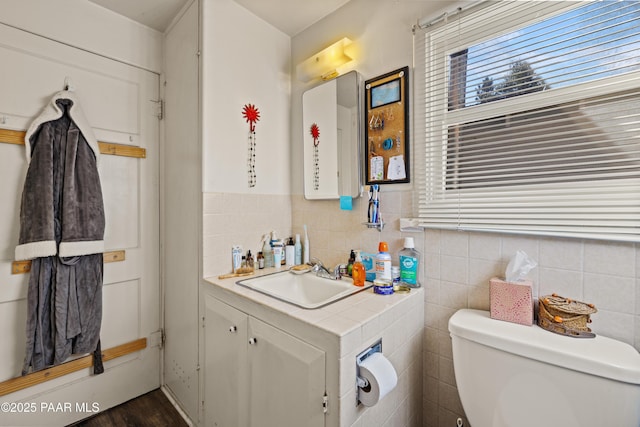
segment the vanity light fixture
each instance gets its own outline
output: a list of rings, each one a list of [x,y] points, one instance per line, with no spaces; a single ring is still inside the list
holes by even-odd
[[[319,52],[297,65],[296,73],[299,80],[303,82],[308,82],[319,77],[323,80],[329,80],[339,75],[338,68],[352,61],[354,58],[349,55],[347,47],[351,45],[352,41],[349,38],[345,37]]]

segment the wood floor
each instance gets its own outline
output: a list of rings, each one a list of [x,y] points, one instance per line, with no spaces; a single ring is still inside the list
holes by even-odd
[[[159,388],[146,394],[122,404],[118,406],[71,425],[68,427],[110,427],[114,426],[123,427],[179,427],[188,425],[165,395]]]

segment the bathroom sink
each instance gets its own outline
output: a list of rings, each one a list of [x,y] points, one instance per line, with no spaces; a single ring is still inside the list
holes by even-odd
[[[241,280],[236,283],[278,299],[307,309],[315,309],[329,304],[359,292],[372,286],[370,282],[365,282],[365,287],[355,287],[350,278],[335,280],[319,277],[311,272],[303,274],[293,274],[287,270],[258,277]]]

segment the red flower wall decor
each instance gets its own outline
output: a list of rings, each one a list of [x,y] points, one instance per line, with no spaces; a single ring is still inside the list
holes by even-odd
[[[243,109],[243,116],[249,124],[250,132],[255,132],[255,124],[260,118],[260,114],[258,109],[252,104],[246,104]]]
[[[320,132],[318,125],[315,123],[314,123],[311,125],[310,132],[314,140],[314,146],[316,146],[319,144],[319,140]]]
[[[313,139],[314,149],[314,189],[317,190],[319,189],[319,148],[318,150],[320,132],[319,127],[316,123],[313,123],[310,128],[310,133]]]
[[[248,172],[248,183],[249,187],[255,187],[256,183],[255,161],[256,153],[256,143],[255,124],[260,118],[259,110],[252,104],[246,104],[243,108],[242,114],[249,126],[248,145],[248,158],[247,162]]]

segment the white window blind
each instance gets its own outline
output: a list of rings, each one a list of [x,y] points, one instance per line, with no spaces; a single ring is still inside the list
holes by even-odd
[[[419,224],[426,227],[640,241],[640,1],[556,2],[502,2],[483,3],[425,28],[416,28],[415,53],[416,65],[414,86],[415,96],[416,177],[420,188]]]

